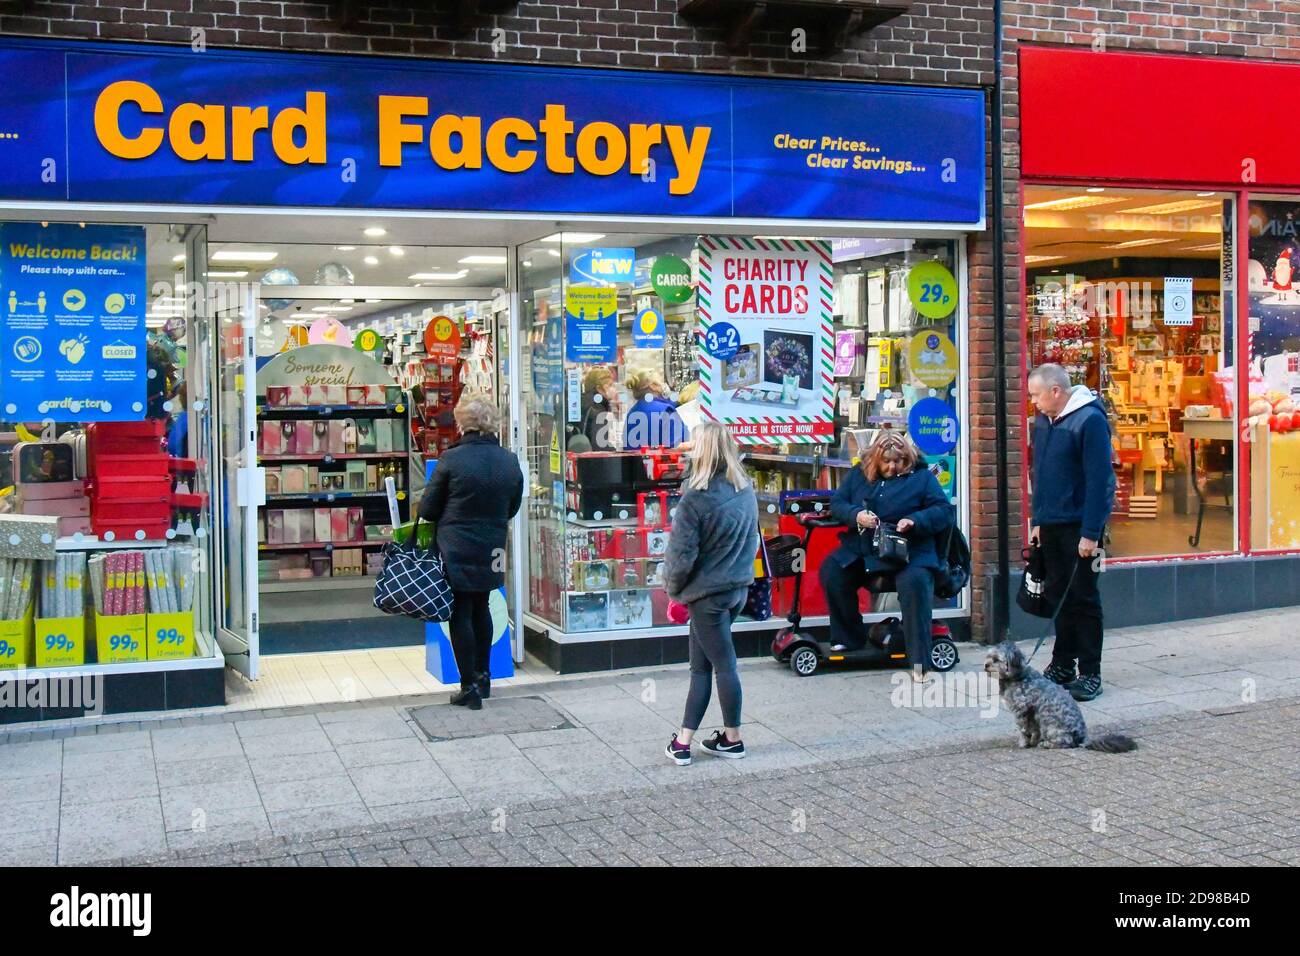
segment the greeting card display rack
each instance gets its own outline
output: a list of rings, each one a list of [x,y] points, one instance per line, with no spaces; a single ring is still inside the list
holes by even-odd
[[[409,520],[409,454],[410,416],[405,394],[395,387],[365,386],[366,395],[353,395],[353,402],[308,405],[268,404],[262,396],[257,407],[259,464],[266,472],[266,505],[259,507],[259,578],[264,592],[312,590],[321,586],[371,588],[382,548],[390,539],[391,517],[386,499],[384,479],[391,476],[396,483],[401,521]],[[309,437],[298,438],[303,428]]]

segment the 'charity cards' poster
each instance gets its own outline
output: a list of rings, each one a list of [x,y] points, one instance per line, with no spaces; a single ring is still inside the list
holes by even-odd
[[[701,407],[705,415],[726,424],[741,444],[831,442],[833,435],[833,352],[832,307],[833,282],[830,243],[813,241],[700,237],[700,276],[698,309],[702,339]]]

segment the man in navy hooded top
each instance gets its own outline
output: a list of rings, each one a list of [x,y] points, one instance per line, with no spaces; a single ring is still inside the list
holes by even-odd
[[[1105,524],[1113,506],[1116,483],[1113,469],[1110,425],[1102,402],[1084,385],[1071,386],[1068,374],[1060,365],[1046,364],[1037,367],[1029,376],[1028,392],[1039,413],[1034,422],[1032,445],[1033,458],[1030,538],[1039,542],[1047,567],[1045,594],[1055,603],[1066,593],[1055,623],[1056,638],[1051,663],[1043,674],[1066,687],[1077,700],[1092,700],[1101,694],[1100,668],[1103,636],[1103,613],[1097,582],[1097,555]]]

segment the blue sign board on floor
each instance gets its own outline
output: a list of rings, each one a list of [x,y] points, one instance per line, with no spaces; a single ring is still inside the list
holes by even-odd
[[[495,680],[514,676],[512,628],[509,621],[505,589],[501,588],[491,594],[490,603],[493,627],[493,641],[489,658],[491,678]],[[426,624],[426,671],[441,683],[449,685],[460,684],[460,674],[449,636],[449,624],[430,622]]]

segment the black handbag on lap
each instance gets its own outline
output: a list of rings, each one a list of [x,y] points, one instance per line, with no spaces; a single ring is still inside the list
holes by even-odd
[[[909,559],[908,542],[906,538],[897,531],[897,525],[878,521],[874,535],[874,550],[879,558],[906,565]]]

